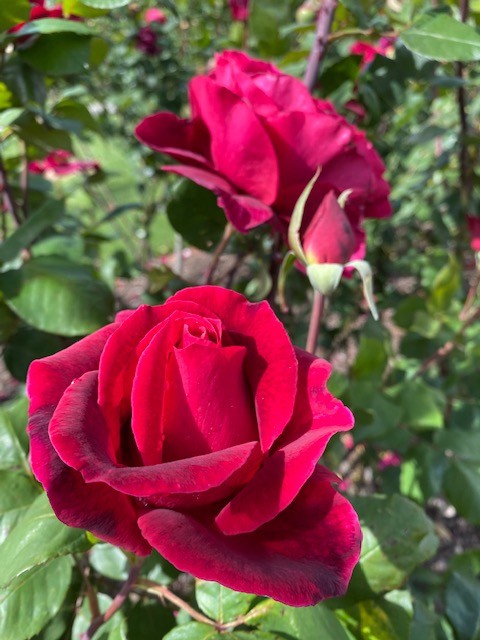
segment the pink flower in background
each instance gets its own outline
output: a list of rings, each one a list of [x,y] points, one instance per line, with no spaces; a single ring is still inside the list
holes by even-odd
[[[402,463],[402,457],[394,451],[386,451],[380,455],[380,460],[378,463],[378,468],[381,472],[390,467],[399,467]]]
[[[157,8],[150,8],[145,11],[144,17],[145,23],[149,24],[157,22],[163,25],[167,21],[167,17],[161,9]]]
[[[138,139],[152,148],[173,158],[177,163],[162,168],[186,177],[214,192],[229,221],[243,233],[266,222],[285,233],[296,202],[319,166],[323,168],[308,200],[303,221],[303,233],[308,226],[326,195],[331,192],[338,197],[344,190],[351,190],[344,210],[356,238],[355,251],[361,252],[363,243],[361,224],[364,218],[390,216],[389,184],[383,179],[384,165],[372,144],[362,132],[337,113],[331,103],[313,98],[301,81],[280,71],[272,64],[251,58],[239,51],[226,51],[216,57],[216,67],[207,75],[200,75],[191,80],[189,89],[192,117],[188,121],[165,111],[145,118],[136,129]]]
[[[244,22],[248,20],[249,12],[249,0],[229,0],[229,2],[232,18],[233,20],[242,21]]]
[[[98,171],[100,167],[99,163],[94,161],[84,161],[76,159],[69,151],[60,149],[52,152],[42,160],[32,161],[28,164],[28,170],[33,173],[58,176],[62,176],[91,171]]]
[[[467,221],[471,240],[470,244],[472,249],[476,252],[480,252],[480,216],[467,215]]]
[[[379,55],[388,57],[393,54],[394,48],[395,38],[387,37],[381,37],[376,45],[365,41],[358,41],[352,44],[350,48],[350,54],[362,56],[362,69],[367,66]]]
[[[57,517],[70,526],[88,529],[101,539],[143,556],[155,548],[180,570],[206,580],[213,580],[233,589],[271,597],[292,606],[306,606],[345,592],[360,551],[361,533],[357,517],[350,503],[334,489],[339,477],[317,463],[332,435],[352,428],[353,414],[326,389],[331,365],[293,346],[285,329],[266,302],[252,304],[235,291],[207,286],[182,290],[162,305],[121,312],[114,322],[55,355],[31,363],[26,384],[30,400],[29,425],[32,470],[45,489]]]

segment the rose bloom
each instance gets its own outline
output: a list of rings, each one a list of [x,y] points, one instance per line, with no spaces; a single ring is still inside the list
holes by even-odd
[[[100,169],[98,162],[92,161],[84,161],[75,159],[73,155],[67,150],[58,149],[52,152],[42,160],[32,161],[28,163],[28,170],[33,173],[57,176],[64,176],[89,171],[96,171]]]
[[[337,195],[348,189],[352,190],[344,210],[356,233],[364,217],[384,217],[390,215],[389,186],[383,178],[384,166],[379,156],[364,134],[337,113],[329,102],[313,98],[301,81],[281,72],[271,64],[253,59],[238,51],[226,51],[216,57],[216,67],[207,75],[194,77],[188,85],[192,116],[190,120],[181,119],[172,113],[162,112],[145,118],[136,129],[138,139],[152,148],[173,158],[177,163],[162,168],[189,178],[214,192],[229,221],[241,232],[245,232],[267,221],[285,234],[296,201],[319,166],[321,172],[307,205],[303,223],[306,228],[323,199],[330,191]],[[360,234],[357,249],[361,243]]]
[[[55,355],[31,363],[27,381],[32,469],[45,488],[57,517],[70,526],[88,529],[100,538],[140,555],[148,555],[153,547],[178,568],[203,579],[216,581],[233,589],[271,597],[293,606],[304,606],[344,593],[359,555],[361,536],[356,513],[332,485],[340,481],[332,472],[316,464],[332,434],[352,428],[352,413],[325,389],[331,368],[326,362],[292,346],[285,329],[266,302],[251,304],[240,294],[217,287],[206,286],[182,290],[163,305],[121,312],[114,322]]]
[[[476,252],[480,252],[480,216],[468,215],[467,217],[467,221],[470,234],[470,243],[472,250]]]
[[[395,38],[387,37],[383,37],[378,40],[377,44],[373,44],[365,41],[357,41],[352,44],[350,48],[350,54],[362,56],[362,61],[361,65],[363,69],[368,66],[375,59],[377,55],[388,57],[392,55],[394,51]]]
[[[150,8],[145,11],[144,17],[145,23],[150,24],[156,22],[163,24],[168,20],[165,14],[161,9],[157,8]]]
[[[158,34],[152,27],[147,25],[139,29],[135,37],[135,45],[137,49],[146,55],[153,56],[158,55],[162,50],[162,49],[158,42]]]
[[[249,12],[249,0],[229,0],[229,4],[232,17],[233,20],[241,21],[245,22],[248,20]]]
[[[26,24],[34,20],[45,18],[63,18],[63,10],[61,5],[59,4],[49,9],[45,8],[45,0],[30,0],[30,4],[32,5],[30,12],[29,20],[26,22],[22,22],[9,29],[7,33],[14,33],[18,31]],[[70,15],[69,20],[81,20],[78,16]]]

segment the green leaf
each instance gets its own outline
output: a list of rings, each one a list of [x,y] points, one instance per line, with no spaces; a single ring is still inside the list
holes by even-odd
[[[158,602],[148,602],[140,601],[129,611],[127,616],[128,632],[128,637],[133,639],[146,640],[157,640],[164,637],[176,624],[173,612],[160,606]]]
[[[70,584],[72,562],[70,558],[63,557],[54,560],[39,567],[35,567],[18,577],[5,589],[0,592],[0,637],[4,640],[26,640],[38,633],[59,610],[65,597]]]
[[[23,21],[28,20],[30,13],[31,6],[28,0],[16,0],[13,2],[0,2],[0,31],[5,31]]]
[[[88,266],[74,263],[58,256],[42,256],[29,260],[20,270],[7,272],[0,275],[0,287],[10,308],[29,324],[39,330],[65,336],[73,336],[84,335],[94,331],[106,324],[113,311],[114,301],[112,293],[106,285],[98,279],[95,272]]]
[[[8,307],[4,302],[0,300],[0,343],[5,343],[16,331],[20,322],[18,318]]]
[[[82,3],[87,6],[99,9],[112,9],[125,6],[129,4],[130,0],[82,0]]]
[[[446,402],[445,397],[442,392],[428,385],[420,379],[415,379],[402,384],[399,390],[399,398],[403,411],[402,421],[406,423],[409,427],[415,430],[441,429],[444,424],[444,411]]]
[[[15,37],[24,37],[28,35],[39,34],[43,34],[72,33],[80,35],[92,35],[92,30],[86,23],[79,21],[67,20],[60,18],[42,18],[27,23],[18,31],[11,35]]]
[[[359,516],[364,536],[360,560],[360,567],[370,588],[376,592],[398,589],[414,568],[434,555],[438,546],[438,540],[432,523],[421,508],[412,502],[398,495],[386,496],[353,497],[352,502]]]
[[[454,458],[465,462],[472,462],[480,465],[480,432],[470,432],[459,429],[448,429],[435,434],[435,444],[446,452],[447,455],[453,455]]]
[[[470,579],[454,572],[448,584],[446,594],[446,609],[447,615],[455,629],[459,640],[479,640],[480,636],[480,583],[476,580]]]
[[[90,564],[98,573],[114,580],[123,581],[128,577],[128,559],[120,549],[109,544],[96,544],[90,552],[89,556]]]
[[[480,476],[478,464],[473,465],[456,460],[452,460],[445,474],[443,484],[445,493],[448,499],[456,509],[460,515],[473,524],[480,524]]]
[[[84,531],[67,527],[58,520],[50,507],[46,494],[42,494],[34,501],[21,520],[13,529],[5,540],[0,546],[0,588],[5,588],[19,576],[33,568],[42,565],[48,561],[68,554],[85,551],[89,546],[86,539]]]
[[[0,470],[6,470],[10,469],[17,470],[22,470],[28,475],[30,472],[28,463],[26,457],[26,448],[22,445],[25,445],[26,411],[24,420],[19,420],[17,415],[8,409],[13,405],[4,405],[0,410]]]
[[[401,40],[410,50],[425,57],[442,61],[455,61],[468,62],[480,59],[480,36],[474,28],[443,13],[435,16],[425,16],[409,29],[401,33]]]
[[[8,238],[0,245],[0,262],[8,262],[12,260],[19,254],[22,249],[26,248],[44,231],[50,227],[62,217],[63,213],[63,204],[57,201],[51,201],[43,204],[39,209],[29,216],[25,222]]]
[[[86,70],[89,62],[91,38],[87,36],[74,33],[53,33],[45,37],[41,37],[31,46],[19,52],[22,59],[35,70],[50,76],[58,76],[76,74]],[[39,24],[45,20],[38,20]],[[61,22],[70,22],[65,19]]]
[[[190,623],[176,627],[164,636],[163,640],[215,640],[218,635],[214,628],[205,624],[197,622],[190,622]]]
[[[448,262],[439,272],[433,281],[428,301],[428,305],[431,311],[444,311],[448,309],[454,298],[460,289],[461,285],[461,272],[459,264],[454,255],[450,253]]]
[[[0,113],[0,132],[1,132],[15,122],[24,111],[24,109],[19,107],[13,107],[15,108],[6,109]]]
[[[6,366],[13,377],[20,381],[25,381],[26,379],[28,368],[33,360],[46,357],[62,349],[64,345],[61,339],[57,336],[40,331],[28,326],[22,326],[9,340],[6,344],[3,354]]]
[[[195,591],[197,602],[201,610],[211,618],[220,622],[229,622],[246,613],[249,609],[255,597],[254,595],[237,592],[229,589],[215,582],[197,580]]]
[[[408,591],[392,591],[383,598],[362,601],[350,607],[335,611],[349,631],[353,633],[355,638],[360,638],[364,640],[406,640],[409,636],[409,632],[412,620],[412,614],[411,597]],[[331,635],[332,640],[336,637]]]
[[[248,624],[255,624],[261,630],[274,634],[275,638],[310,640],[318,640],[322,638],[336,640],[348,640],[348,636],[334,613],[323,604],[316,605],[315,607],[301,608],[290,607],[271,600],[266,600],[253,609],[249,616]]]
[[[262,54],[277,55],[287,51],[290,43],[290,38],[282,36],[281,29],[284,26],[294,22],[294,15],[295,11],[298,7],[298,2],[290,0],[285,0],[280,3],[276,0],[251,0],[249,7],[249,20],[248,25],[250,34],[258,41],[259,47]]]
[[[0,544],[4,541],[10,532],[34,500],[39,495],[39,488],[31,476],[27,476],[23,471],[2,470],[0,473]]]
[[[215,195],[210,191],[201,187],[186,179],[182,179],[175,186],[172,197],[167,206],[167,214],[172,227],[189,243],[203,250],[209,250],[221,240],[226,224],[225,215],[217,204]]]

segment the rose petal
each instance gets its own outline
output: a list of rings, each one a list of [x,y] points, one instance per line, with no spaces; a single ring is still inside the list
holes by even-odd
[[[164,461],[176,460],[223,450],[245,442],[258,441],[258,433],[252,395],[245,378],[244,371],[245,347],[237,346],[219,348],[193,344],[183,349],[176,349],[168,374],[168,390],[164,398],[165,404],[162,419],[162,429],[164,436]]]
[[[216,193],[220,192],[224,193],[233,193],[234,189],[227,180],[217,174],[212,170],[206,170],[191,166],[177,165],[164,165],[162,169],[190,179],[197,184]]]
[[[48,434],[48,426],[54,409],[46,407],[34,411],[30,417],[28,428],[31,444],[30,453],[32,468],[36,477],[42,484],[47,494],[53,509],[59,519],[67,525],[88,530],[98,537],[110,543],[142,556],[150,553],[151,547],[142,537],[137,524],[138,513],[131,499],[102,483],[86,484],[81,474],[65,465],[60,459],[52,446]]]
[[[274,518],[292,502],[314,470],[332,435],[353,428],[353,417],[350,411],[326,390],[326,381],[331,369],[328,363],[297,349],[297,355],[299,362],[299,374],[298,393],[294,413],[290,423],[277,444],[278,450],[265,461],[261,468],[253,478],[222,510],[215,521],[220,530],[227,535],[233,535],[250,532]]]
[[[49,429],[50,440],[64,463],[81,473],[86,482],[105,483],[117,491],[141,498],[158,498],[158,494],[165,494],[167,498],[184,494],[199,494],[222,486],[225,482],[230,488],[232,475],[236,486],[245,474],[245,482],[251,477],[253,469],[258,468],[260,457],[258,442],[249,442],[206,455],[151,466],[129,467],[118,466],[113,462],[107,426],[96,401],[97,372],[89,372],[75,382],[63,395],[50,422]]]
[[[292,505],[277,518],[254,533],[238,536],[224,537],[216,528],[181,513],[163,509],[155,510],[140,517],[139,524],[146,539],[168,560],[180,570],[189,572],[199,578],[214,581],[233,589],[270,597],[292,606],[310,606],[323,599],[344,594],[360,552],[361,534],[357,516],[348,501],[331,487],[332,474],[323,469],[317,469]]]
[[[79,377],[88,371],[98,369],[101,353],[107,341],[119,325],[112,323],[73,344],[69,347],[57,353],[42,359],[33,361],[29,369],[27,379],[27,394],[30,400],[30,411],[32,415],[39,409],[47,405],[53,409],[65,390],[75,378]]]
[[[220,287],[205,286],[185,289],[174,295],[173,300],[192,300],[206,306],[222,319],[227,330],[234,338],[234,344],[246,346],[245,370],[254,398],[262,450],[267,451],[284,429],[292,414],[295,400],[297,376],[297,363],[291,342],[283,326],[273,312],[267,302],[255,303],[247,303],[241,294]]]
[[[226,192],[222,192],[218,191],[219,198],[218,203],[224,210],[227,218],[239,232],[245,233],[254,228],[271,220],[275,215],[272,209],[258,200],[248,196],[236,195],[233,196]]]
[[[273,145],[258,118],[243,100],[209,78],[201,76],[193,79],[190,84],[190,97],[194,108],[210,132],[211,140],[211,154],[215,168],[239,189],[269,205],[275,200],[278,184],[278,167]]]
[[[186,163],[210,168],[208,132],[204,131],[201,123],[182,119],[170,112],[161,112],[147,117],[135,128],[135,135],[139,141],[157,151],[169,155],[175,159]]]

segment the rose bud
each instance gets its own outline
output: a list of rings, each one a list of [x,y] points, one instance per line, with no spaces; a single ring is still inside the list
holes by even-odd
[[[249,0],[229,0],[229,4],[232,17],[233,21],[234,20],[245,22],[248,20],[249,12]]]
[[[240,591],[271,597],[292,606],[305,606],[345,593],[360,551],[361,533],[353,507],[334,487],[340,479],[317,462],[332,435],[352,428],[352,414],[326,387],[331,368],[327,362],[292,346],[287,333],[267,302],[252,304],[232,290],[206,286],[182,290],[162,305],[121,312],[114,322],[60,352],[30,364],[27,381],[32,470],[47,493],[56,516],[67,525],[87,529],[100,539],[145,557],[154,548],[180,570]]]
[[[155,8],[148,8],[145,12],[144,17],[145,23],[149,24],[157,22],[163,24],[167,22],[167,17],[161,9],[153,7]]]

